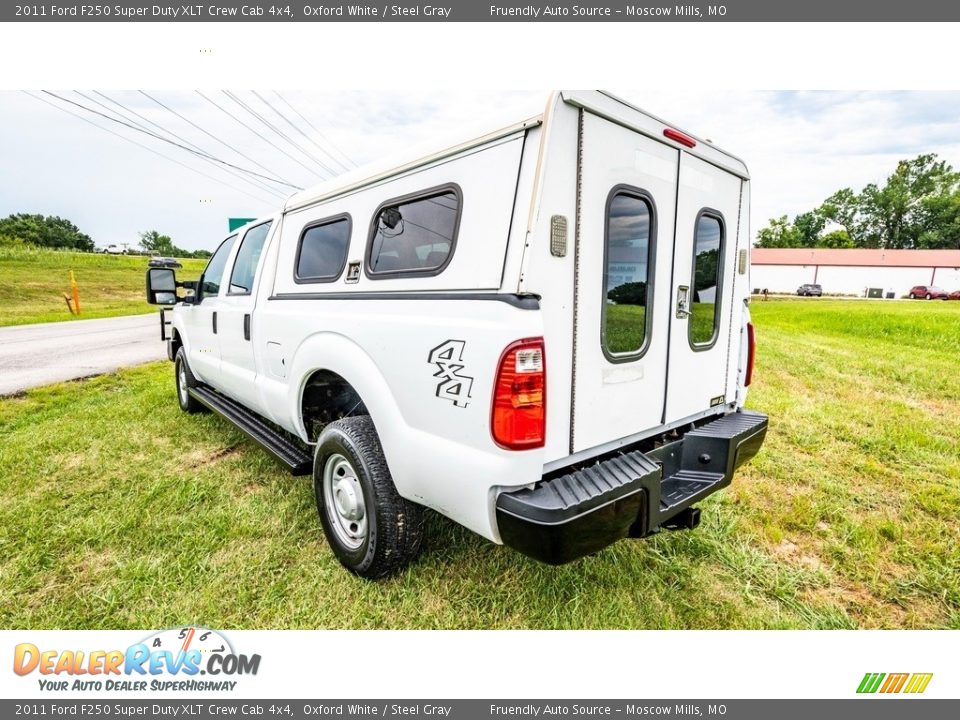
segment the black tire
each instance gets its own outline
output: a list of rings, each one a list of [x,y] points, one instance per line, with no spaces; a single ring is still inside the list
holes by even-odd
[[[909,295],[909,298],[912,299],[916,299],[916,297],[915,293],[911,292]]]
[[[925,297],[926,300],[930,300],[932,299],[932,295],[929,293],[927,293]]]
[[[397,492],[388,468],[374,424],[369,416],[357,416],[342,419],[327,425],[319,436],[314,461],[314,488],[319,516],[329,545],[342,565],[355,574],[366,579],[377,579],[399,572],[418,555],[422,541],[424,521],[423,508],[401,497]],[[338,510],[330,488],[325,493],[325,473],[330,465],[331,477],[344,468],[344,459],[354,474],[349,482],[357,484],[362,492],[364,532],[358,537],[348,537],[351,530],[356,531],[356,524]]]
[[[174,363],[176,388],[178,403],[182,411],[192,414],[205,411],[205,407],[194,398],[187,393],[186,389],[196,387],[199,383],[193,375],[186,358],[185,350],[182,346],[177,352]]]

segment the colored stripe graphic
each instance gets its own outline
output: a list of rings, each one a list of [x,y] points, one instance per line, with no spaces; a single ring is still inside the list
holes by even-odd
[[[857,690],[857,693],[875,693],[885,675],[883,673],[866,673]]]
[[[870,694],[874,693],[889,694],[905,693],[914,694],[923,693],[932,679],[933,673],[892,673],[888,675],[883,673],[868,673],[864,675],[856,691],[859,694]]]
[[[904,692],[907,693],[922,693],[924,692],[932,677],[932,673],[914,673]]]

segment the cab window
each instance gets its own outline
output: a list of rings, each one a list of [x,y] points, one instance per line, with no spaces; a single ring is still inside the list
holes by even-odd
[[[216,296],[219,292],[221,282],[228,258],[232,250],[237,236],[233,235],[224,240],[210,259],[201,278],[201,301],[203,296]]]
[[[229,294],[234,295],[246,295],[251,293],[257,268],[268,233],[272,223],[267,222],[252,228],[246,232],[241,243],[231,274]]]

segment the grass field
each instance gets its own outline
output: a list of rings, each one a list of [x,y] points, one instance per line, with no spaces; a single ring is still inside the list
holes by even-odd
[[[39,249],[0,248],[0,326],[117,316],[155,311],[144,299],[144,284],[148,258],[144,256],[123,256],[55,251]],[[80,294],[81,316],[71,316],[63,297],[64,293],[70,294],[69,270],[74,271]],[[206,259],[181,259],[184,268],[177,273],[183,279],[196,279],[206,264]]]
[[[542,566],[432,515],[424,557],[401,576],[373,585],[343,572],[324,544],[308,479],[288,476],[268,456],[215,416],[185,416],[176,408],[170,364],[156,364],[101,378],[42,389],[0,403],[0,626],[24,628],[161,628],[187,622],[229,628],[960,628],[960,380],[960,303],[829,301],[774,301],[753,303],[760,350],[750,405],[771,414],[767,445],[728,489],[703,502],[703,525],[693,533],[666,533],[644,541],[623,541],[591,558],[558,568]]]

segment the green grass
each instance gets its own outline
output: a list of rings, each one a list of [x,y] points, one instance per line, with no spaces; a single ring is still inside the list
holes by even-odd
[[[33,249],[0,247],[0,326],[106,317],[150,312],[156,309],[146,303],[144,285],[148,258],[144,256],[121,256]],[[79,288],[81,316],[71,316],[63,297],[64,293],[70,294],[69,270],[73,270]],[[205,267],[206,259],[181,259],[184,268],[177,273],[183,279],[196,279]]]
[[[767,445],[727,489],[703,502],[703,525],[695,532],[666,533],[643,541],[622,541],[595,556],[558,568],[542,566],[431,514],[428,544],[420,560],[397,578],[369,584],[341,570],[323,540],[308,479],[288,476],[272,459],[215,416],[185,416],[176,408],[170,364],[155,364],[100,378],[46,388],[0,402],[0,613],[0,626],[23,628],[165,627],[187,622],[227,628],[960,628],[960,379],[956,354],[960,343],[960,303],[829,301],[771,301],[752,304],[760,349],[750,405],[771,414]]]

